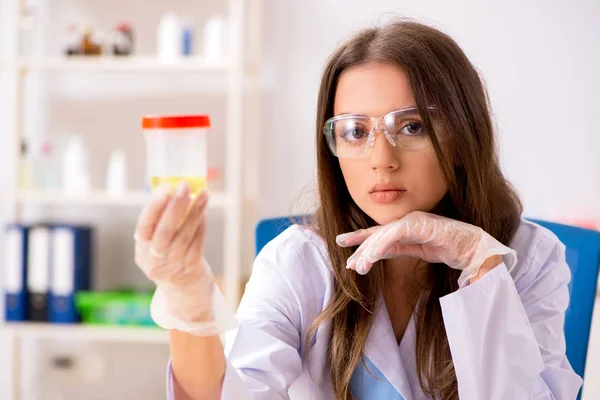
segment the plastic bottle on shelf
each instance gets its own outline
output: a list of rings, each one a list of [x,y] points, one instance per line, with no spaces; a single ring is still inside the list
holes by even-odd
[[[82,53],[81,45],[81,35],[77,25],[75,24],[69,24],[66,29],[65,36],[65,42],[64,53],[68,56],[78,55]]]
[[[133,54],[134,40],[133,30],[131,24],[127,22],[120,22],[115,28],[113,32],[112,43],[112,54],[118,56],[125,56]]]
[[[187,56],[191,56],[193,53],[193,39],[194,31],[192,21],[186,18],[182,24],[182,55]]]
[[[106,43],[105,36],[103,32],[97,30],[93,30],[91,27],[87,27],[84,31],[81,46],[83,55],[91,56],[96,56],[102,54]]]
[[[37,189],[54,189],[58,188],[58,177],[53,155],[53,147],[50,141],[46,140],[42,144],[34,158],[32,163],[33,167],[34,183]]]
[[[21,20],[19,28],[19,56],[24,57],[30,57],[34,54],[35,38],[34,40],[35,24],[35,17],[33,11],[29,8],[27,8],[24,15]]]
[[[203,43],[204,57],[209,61],[222,61],[227,58],[227,50],[228,52],[227,43],[227,22],[225,18],[221,16],[212,16],[206,23],[204,29],[204,36]]]
[[[27,142],[22,138],[20,145],[20,153],[18,171],[18,187],[21,189],[29,189],[32,185],[32,180],[31,165],[29,153],[29,148]]]
[[[109,195],[116,196],[123,195],[127,188],[127,174],[126,157],[124,151],[121,149],[114,149],[110,154],[106,177],[106,190]]]
[[[62,189],[67,193],[73,195],[82,195],[87,193],[91,188],[90,179],[89,164],[88,155],[81,136],[71,136],[68,140],[62,161]]]
[[[44,39],[43,35],[44,21],[39,7],[31,4],[25,4],[23,17],[21,19],[18,27],[19,31],[18,40],[18,56],[26,58],[41,56],[42,50],[44,47]]]
[[[162,16],[159,25],[157,39],[157,55],[160,60],[169,62],[178,59],[182,53],[182,43],[181,39],[182,25],[180,20],[176,13],[172,12],[168,12]]]

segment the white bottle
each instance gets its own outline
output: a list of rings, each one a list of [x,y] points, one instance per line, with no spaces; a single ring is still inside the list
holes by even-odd
[[[34,12],[28,8],[25,13],[21,20],[19,28],[20,29],[19,36],[19,56],[27,58],[28,57],[33,57],[35,54],[35,36],[36,18]]]
[[[182,28],[182,24],[176,13],[172,12],[168,12],[162,16],[159,25],[157,39],[157,56],[162,61],[171,62],[177,60],[182,53],[183,47],[181,38]]]
[[[121,149],[114,149],[110,154],[106,177],[106,190],[109,195],[114,196],[119,196],[124,194],[127,188],[127,174],[126,157],[124,151]]]
[[[44,28],[42,16],[40,8],[31,4],[23,4],[24,8],[24,14],[19,24],[19,57],[39,57],[44,45],[44,38],[42,33]],[[32,3],[30,2],[23,2],[26,3]]]
[[[58,189],[58,173],[54,155],[52,143],[48,140],[44,140],[39,149],[35,152],[35,156],[32,163],[33,169],[35,187],[39,189]]]
[[[68,141],[62,160],[62,187],[65,192],[70,195],[83,195],[89,192],[91,186],[90,181],[89,163],[88,156],[82,138],[78,136],[71,136]]]
[[[204,56],[208,61],[215,62],[219,62],[224,60],[227,58],[228,42],[227,22],[225,18],[220,16],[212,16],[206,23],[204,30],[203,46]]]

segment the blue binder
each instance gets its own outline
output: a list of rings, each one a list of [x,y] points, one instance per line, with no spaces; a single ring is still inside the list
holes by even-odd
[[[27,318],[28,306],[28,298],[26,285],[27,267],[28,228],[26,226],[17,224],[6,225],[5,234],[5,275],[4,289],[5,295],[5,317],[6,321],[25,321]]]
[[[52,253],[49,316],[49,320],[54,323],[74,323],[80,321],[75,304],[75,293],[80,290],[89,290],[91,285],[92,231],[91,226],[53,225],[52,230]]]
[[[49,225],[45,224],[37,224],[29,227],[28,232],[27,279],[28,309],[27,319],[31,321],[37,321],[44,322],[48,320],[48,299],[50,279],[51,230]]]

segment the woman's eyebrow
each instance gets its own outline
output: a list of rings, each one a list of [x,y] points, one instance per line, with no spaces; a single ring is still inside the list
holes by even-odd
[[[335,115],[336,117],[343,116],[350,116],[348,115],[356,116],[369,117],[369,116],[365,114],[355,113],[357,112],[352,113],[348,112],[343,112]]]
[[[409,105],[390,112],[398,111],[409,112],[412,114],[412,113],[417,114],[419,113],[419,111],[416,105]]]
[[[402,111],[406,112],[407,115],[415,115],[420,116],[420,114],[416,106],[417,105],[411,105],[389,111],[388,113],[384,114],[385,115],[386,115],[393,112]],[[371,117],[368,115],[355,112],[341,112],[336,114],[335,113],[335,117],[343,116],[347,116],[351,115],[354,116]]]
[[[415,109],[416,110],[412,110],[409,112],[407,111],[403,112],[403,115],[410,116],[416,116],[421,117],[421,114]]]

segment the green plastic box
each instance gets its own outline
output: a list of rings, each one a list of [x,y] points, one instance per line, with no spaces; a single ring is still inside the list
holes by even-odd
[[[75,303],[84,324],[114,325],[123,326],[156,326],[150,315],[150,305],[152,297],[152,293],[144,293],[129,291],[113,291],[109,292],[97,291],[82,291],[75,294]]]

